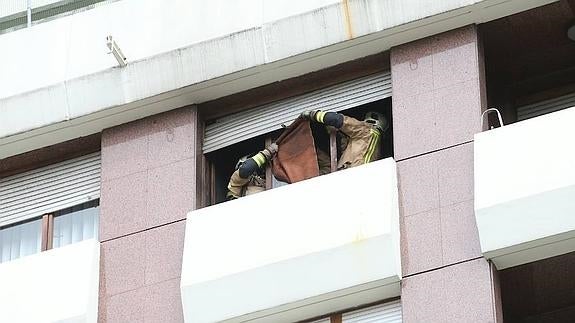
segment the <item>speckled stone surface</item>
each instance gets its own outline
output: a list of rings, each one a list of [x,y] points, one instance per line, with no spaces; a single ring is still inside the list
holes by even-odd
[[[480,131],[480,119],[485,96],[483,58],[475,26],[468,26],[456,30],[403,45],[391,50],[393,96],[394,152],[398,169],[402,270],[404,277],[402,281],[403,322],[495,322],[497,318],[494,309],[500,307],[500,300],[495,294],[497,282],[492,281],[492,270],[481,254],[473,204],[473,134]]]
[[[134,234],[102,243],[100,289],[99,322],[183,322],[179,284],[184,240],[185,220]]]
[[[473,140],[473,133],[479,132],[484,88],[481,84],[484,80],[483,65],[480,60],[481,55],[476,27],[469,26],[393,48],[390,54],[393,92],[394,152],[396,161]]]
[[[443,262],[444,265],[451,264],[473,258],[481,257],[481,251],[477,226],[475,221],[474,212],[473,200],[469,200],[464,202],[454,204],[441,208],[441,227]]]
[[[473,154],[473,142],[448,149],[432,154],[436,156],[437,160],[439,184],[439,206],[447,206],[464,201],[470,200],[474,198],[474,174],[473,169],[474,165]]]
[[[411,323],[429,322],[440,323],[467,322],[495,322],[494,305],[490,270],[489,265],[485,259],[477,259],[409,277],[404,277],[402,283],[402,293],[403,323]]]
[[[439,208],[440,199],[439,198],[439,180],[438,159],[435,153],[426,155],[399,162],[397,164],[398,174],[400,213],[404,216],[408,216],[428,211]]]
[[[401,218],[400,232],[401,242],[400,240],[401,249],[402,271],[404,275],[412,274],[439,267],[442,265],[442,242],[441,225],[439,213],[439,208],[429,211]]]
[[[124,237],[107,242],[101,243],[100,280],[100,297],[107,297],[115,295],[139,288],[145,286],[145,267],[146,253],[145,236],[141,234],[137,234]]]
[[[106,299],[103,311],[100,311],[98,321],[102,323],[105,323],[144,322],[145,312],[145,292],[144,288],[139,288],[141,289],[132,290],[122,293],[114,295]]]
[[[104,182],[131,174],[141,172],[147,169],[148,127],[148,121],[145,119],[132,122],[116,127],[104,130],[102,134],[102,155],[101,160],[102,164],[101,177]]]
[[[195,182],[194,175],[195,161],[192,159],[185,159],[180,161],[148,170],[147,175],[147,185],[146,204],[147,208],[145,224],[147,228],[183,219],[185,219],[187,213],[193,209],[195,196]]]
[[[178,278],[151,285],[146,286],[145,291],[145,297],[144,301],[145,305],[144,314],[144,323],[154,323],[158,322],[167,323],[179,323],[184,322],[182,304],[180,290],[180,278]]]
[[[149,118],[148,147],[147,152],[148,168],[153,168],[194,157],[195,129],[193,126],[195,122],[195,116],[190,109],[178,109],[162,114],[153,116]]]
[[[193,209],[195,200],[195,123],[196,113],[194,108],[183,108],[147,118],[114,128],[105,130],[102,136],[102,183],[100,240],[104,241],[147,229],[151,227],[183,219],[189,211]]]
[[[99,322],[183,322],[179,283],[180,279],[186,214],[195,207],[195,180],[196,162],[195,155],[196,108],[182,108],[105,130],[102,136],[102,187],[100,223],[101,259],[99,303]]]
[[[154,323],[180,323],[184,321],[182,308],[179,284],[180,280],[176,278],[147,286],[115,295],[106,300],[107,301],[99,306],[102,309],[99,313],[98,322],[103,323],[124,323],[131,322]]]
[[[130,233],[140,231],[146,229],[147,215],[147,171],[130,174],[125,176],[102,182],[100,204],[101,208],[100,218],[99,239],[103,241]]]
[[[398,162],[399,199],[401,220],[400,224],[401,232],[402,270],[404,275],[410,275],[457,262],[481,256],[478,234],[474,215],[473,202],[473,142],[460,145]]]
[[[181,273],[182,259],[184,243],[185,221],[180,221],[175,223],[152,229],[145,232],[146,253],[145,256],[145,285],[152,284],[180,277]]]

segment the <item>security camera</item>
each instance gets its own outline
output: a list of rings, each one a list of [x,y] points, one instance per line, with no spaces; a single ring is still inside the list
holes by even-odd
[[[123,67],[127,65],[127,60],[125,56],[123,54],[117,43],[112,39],[112,36],[107,36],[106,40],[107,42],[107,47],[108,47],[110,51],[109,50],[108,54],[113,54],[118,63],[120,67]]]

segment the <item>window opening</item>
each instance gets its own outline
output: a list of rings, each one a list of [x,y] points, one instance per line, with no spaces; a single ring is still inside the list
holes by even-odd
[[[85,203],[66,209],[54,213],[53,228],[53,248],[56,248],[89,239],[98,237],[99,204],[99,200],[96,200]]]
[[[12,260],[44,251],[93,238],[98,238],[99,218],[99,200],[98,199],[76,205],[72,207],[60,210],[29,221],[9,225],[0,229],[0,263]]]
[[[209,186],[210,198],[210,204],[216,204],[227,200],[226,196],[228,191],[227,187],[239,159],[245,156],[251,156],[262,150],[279,137],[284,130],[281,129],[246,140],[206,154]],[[333,127],[329,127],[319,123],[310,122],[316,148],[316,152],[325,154],[323,161],[327,167],[320,167],[323,171],[320,176],[337,170],[337,162],[341,158],[345,137]],[[339,113],[362,121],[368,112],[376,112],[382,114],[388,121],[389,127],[381,138],[379,146],[381,153],[381,159],[393,156],[393,149],[391,103],[391,97],[341,111]],[[270,166],[268,163],[261,177],[265,177],[265,189],[277,188],[288,184],[280,181],[272,175]]]

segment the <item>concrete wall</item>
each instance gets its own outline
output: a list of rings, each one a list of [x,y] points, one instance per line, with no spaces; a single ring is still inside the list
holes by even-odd
[[[402,261],[403,276],[402,295],[404,322],[493,322],[497,320],[494,286],[490,265],[481,256],[479,239],[474,217],[473,164],[473,134],[480,131],[480,118],[485,99],[482,50],[475,26],[469,26],[391,49],[390,59],[392,68],[394,149],[398,167]]]
[[[182,108],[105,130],[102,135],[102,188],[100,226],[101,255],[100,299],[99,322],[179,322],[183,321],[180,293],[180,278],[186,213],[195,208],[195,192],[196,158],[195,154],[197,117],[195,108]]]

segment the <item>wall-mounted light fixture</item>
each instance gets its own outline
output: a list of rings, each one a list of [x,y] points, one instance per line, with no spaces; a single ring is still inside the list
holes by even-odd
[[[123,54],[117,43],[112,39],[112,36],[107,36],[106,41],[107,39],[107,47],[108,47],[110,51],[109,50],[108,54],[113,54],[118,63],[120,67],[123,67],[127,65],[127,61],[125,56]]]

